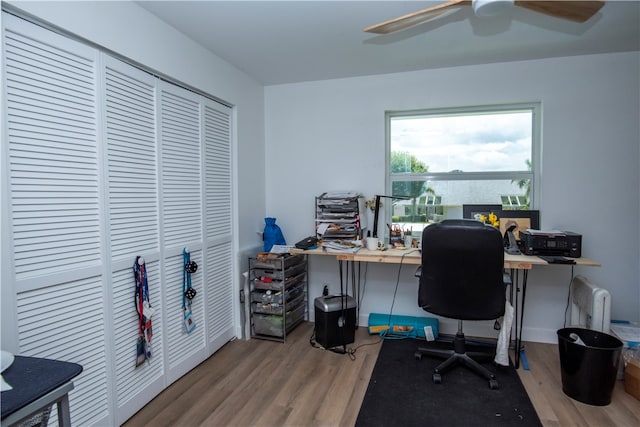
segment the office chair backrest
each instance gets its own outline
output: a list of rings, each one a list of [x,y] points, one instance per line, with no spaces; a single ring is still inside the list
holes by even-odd
[[[494,227],[486,225],[474,220],[446,220],[439,223],[430,225],[425,228],[422,235],[422,266],[419,284],[419,306],[430,313],[460,320],[494,320],[504,314],[505,298],[505,286],[503,281],[504,259],[503,241],[500,231]]]

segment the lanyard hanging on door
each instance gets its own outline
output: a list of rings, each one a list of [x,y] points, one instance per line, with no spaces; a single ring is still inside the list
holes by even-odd
[[[190,253],[186,247],[183,250],[183,283],[182,304],[184,315],[184,324],[187,333],[190,333],[195,329],[196,325],[192,317],[192,313],[191,309],[192,301],[196,295],[196,291],[191,284],[191,274],[196,272],[198,265],[190,260]]]
[[[144,258],[137,256],[133,266],[134,276],[136,285],[135,288],[135,305],[139,320],[139,332],[136,347],[136,366],[143,364],[145,360],[151,359],[151,341],[153,336],[152,327],[152,321],[153,309],[150,302],[146,266]]]

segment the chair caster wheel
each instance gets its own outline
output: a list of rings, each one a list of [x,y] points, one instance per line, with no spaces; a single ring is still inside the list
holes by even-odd
[[[499,385],[497,380],[493,379],[490,379],[489,381],[489,385],[490,389],[495,390],[499,389]]]
[[[418,360],[422,360],[422,353],[417,351],[414,354],[415,359]]]
[[[441,374],[437,373],[434,373],[432,378],[433,378],[434,385],[435,384],[441,384],[442,380]]]

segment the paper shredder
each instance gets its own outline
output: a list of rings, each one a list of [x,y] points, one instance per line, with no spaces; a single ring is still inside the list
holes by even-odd
[[[331,348],[348,344],[353,343],[355,335],[356,315],[356,304],[354,299],[348,295],[328,295],[316,298],[314,302],[315,314],[316,342],[325,348]]]

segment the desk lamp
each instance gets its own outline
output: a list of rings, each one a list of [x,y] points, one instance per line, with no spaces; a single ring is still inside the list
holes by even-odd
[[[372,237],[378,237],[377,233],[378,221],[380,205],[380,199],[383,198],[395,199],[406,200],[411,200],[411,197],[403,196],[394,196],[380,195],[376,195],[375,198],[374,217],[373,232]]]

